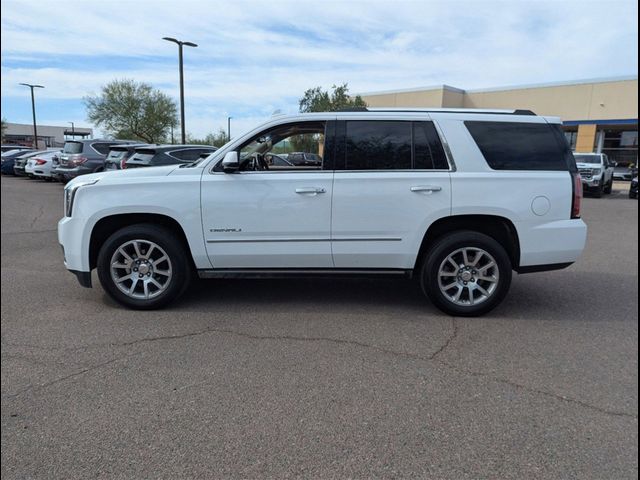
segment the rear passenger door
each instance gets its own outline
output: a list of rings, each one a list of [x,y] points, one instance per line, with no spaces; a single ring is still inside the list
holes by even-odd
[[[450,165],[435,126],[432,121],[374,120],[355,120],[338,121],[336,136],[337,141],[332,210],[332,252],[335,268],[378,269],[410,269],[414,267],[416,256],[427,228],[434,220],[450,214],[451,204]]]

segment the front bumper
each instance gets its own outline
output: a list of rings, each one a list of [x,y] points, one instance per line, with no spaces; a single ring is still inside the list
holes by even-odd
[[[85,222],[77,218],[71,217],[64,217],[58,223],[58,241],[62,248],[65,267],[78,278],[81,285],[87,287],[91,287],[91,272],[88,255],[88,242],[84,237],[84,230]]]
[[[599,188],[602,184],[602,177],[600,176],[596,176],[594,177],[581,177],[583,188],[592,190],[595,189]]]

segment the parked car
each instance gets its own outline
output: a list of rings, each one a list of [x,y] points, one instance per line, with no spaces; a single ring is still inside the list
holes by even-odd
[[[286,161],[294,165],[299,166],[319,166],[322,162],[322,158],[318,154],[305,152],[294,152],[287,155]]]
[[[5,144],[0,146],[2,154],[11,150],[34,150],[30,147],[28,147],[20,145],[11,145]]]
[[[627,165],[623,166],[616,166],[614,169],[614,175],[613,173],[614,180],[621,181],[630,181],[635,175],[634,170],[635,170],[633,165]]]
[[[632,179],[630,186],[629,194],[629,198],[636,199],[638,198],[638,178],[637,176]]]
[[[53,178],[51,173],[52,169],[53,160],[58,158],[60,151],[49,151],[45,153],[36,155],[29,159],[25,167],[25,172],[29,175],[47,181],[51,181]]]
[[[13,149],[2,153],[0,157],[1,161],[0,172],[6,175],[15,175],[14,168],[16,158],[28,152],[34,150],[22,149]]]
[[[65,142],[62,152],[59,157],[59,163],[53,168],[52,175],[57,179],[64,182],[85,174],[100,172],[104,170],[104,161],[112,145],[121,144],[139,143],[134,141],[99,139],[91,139],[89,140],[73,140]]]
[[[48,152],[46,150],[42,150],[40,151],[27,151],[27,153],[22,154],[15,158],[14,163],[14,174],[17,176],[26,176],[25,168],[27,163],[29,159],[36,155]]]
[[[582,183],[558,118],[541,117],[527,111],[457,110],[447,111],[378,111],[316,113],[274,117],[261,127],[238,137],[204,160],[190,164],[125,170],[117,174],[94,174],[69,182],[64,191],[64,217],[57,226],[66,266],[84,287],[91,287],[91,271],[96,268],[101,285],[113,299],[131,308],[147,309],[163,307],[187,290],[193,269],[203,278],[250,276],[375,275],[417,279],[423,291],[437,307],[451,315],[468,316],[484,314],[498,305],[508,292],[513,271],[525,273],[565,268],[577,260],[585,247],[587,227],[580,217]],[[322,165],[271,171],[264,157],[297,135],[325,138]]]
[[[112,145],[104,162],[104,170],[118,170],[126,168],[126,160],[134,153],[136,148],[147,147],[151,145],[144,143],[138,143],[136,144],[132,144]]]
[[[581,177],[584,190],[592,193],[599,198],[604,194],[611,194],[613,187],[613,175],[615,166],[615,162],[610,162],[606,154],[590,153],[574,153],[576,164]]]
[[[131,168],[159,166],[193,162],[199,160],[202,154],[209,154],[216,151],[217,147],[202,145],[151,145],[142,147],[136,148],[134,154],[129,157],[125,163],[127,169]]]

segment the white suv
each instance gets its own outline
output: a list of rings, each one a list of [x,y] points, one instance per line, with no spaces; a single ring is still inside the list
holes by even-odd
[[[280,116],[236,139],[208,157],[191,164],[93,174],[71,181],[65,189],[65,217],[59,222],[58,233],[67,266],[85,287],[91,287],[91,270],[96,268],[102,286],[115,300],[131,308],[146,309],[163,307],[186,289],[194,271],[202,278],[332,275],[380,275],[417,278],[426,296],[439,308],[452,315],[481,315],[498,305],[509,289],[513,270],[520,273],[560,269],[576,261],[585,246],[587,227],[580,218],[581,180],[557,118],[541,117],[527,111],[498,110],[371,110]],[[290,151],[318,154],[318,165],[269,165],[264,156]]]

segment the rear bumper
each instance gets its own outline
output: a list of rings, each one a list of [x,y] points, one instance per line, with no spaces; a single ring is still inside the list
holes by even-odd
[[[71,168],[57,167],[51,171],[53,176],[62,180],[67,180],[67,181],[82,175],[93,173],[93,171],[90,167],[79,166],[77,167]]]
[[[520,223],[516,225],[520,242],[520,264],[516,271],[525,270],[529,267],[537,267],[545,270],[563,268],[576,261],[580,256],[585,248],[587,236],[587,226],[582,219],[554,221],[542,224],[536,224]],[[553,265],[560,265],[556,268],[548,268]]]

